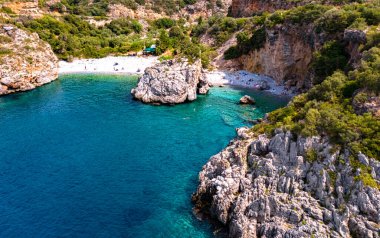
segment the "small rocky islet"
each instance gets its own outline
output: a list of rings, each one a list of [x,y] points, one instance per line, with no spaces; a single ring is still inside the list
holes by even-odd
[[[175,104],[182,103],[186,101],[192,101],[196,100],[198,94],[207,94],[210,86],[206,78],[205,78],[200,60],[198,60],[191,65],[185,58],[180,60],[169,60],[146,69],[142,77],[140,77],[137,87],[131,90],[133,97],[145,103],[160,104]]]

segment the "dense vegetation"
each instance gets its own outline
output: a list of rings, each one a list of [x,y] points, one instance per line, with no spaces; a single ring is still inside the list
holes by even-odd
[[[232,47],[225,52],[225,58],[228,59],[236,58],[252,50],[261,48],[266,39],[265,28],[272,28],[279,24],[294,25],[299,27],[306,26],[313,28],[316,33],[321,33],[329,35],[335,35],[338,40],[346,28],[365,28],[372,25],[378,25],[380,22],[380,5],[373,3],[370,4],[355,4],[345,5],[341,7],[337,7],[324,5],[312,4],[294,8],[289,10],[280,10],[270,14],[266,13],[247,19],[244,27],[237,36],[238,45]],[[342,49],[343,47],[340,42],[327,42],[323,49],[315,55],[316,59],[315,66],[319,80],[329,75],[336,69],[344,69],[347,61],[345,54]],[[328,69],[322,69],[327,65]]]
[[[90,3],[90,1],[86,0],[62,0],[58,2],[51,5],[47,6],[45,0],[39,0],[40,7],[49,7],[51,11],[57,11],[62,13],[66,12],[67,13],[78,15],[101,16],[106,16],[109,9],[110,4],[119,4],[123,5],[128,8],[133,10],[137,10],[139,6],[144,6],[158,13],[162,13],[163,12],[170,15],[189,4],[194,4],[197,0],[156,0],[152,1],[144,0],[96,0]]]
[[[157,50],[157,54],[161,54],[168,51],[172,55],[176,55],[182,57],[186,57],[192,62],[199,58],[202,60],[202,64],[205,68],[209,65],[210,57],[214,51],[205,45],[201,44],[198,40],[190,36],[191,28],[185,26],[186,21],[183,19],[176,21],[165,18],[163,19],[159,19],[153,22],[150,31],[158,31]]]
[[[380,97],[380,40],[374,46],[372,41],[370,41],[371,48],[363,52],[363,57],[360,68],[350,71],[346,74],[341,71],[337,71],[325,79],[321,84],[317,85],[307,93],[296,96],[286,108],[279,109],[269,114],[267,122],[254,127],[253,130],[258,133],[266,133],[271,134],[275,128],[282,127],[292,131],[297,135],[307,136],[320,135],[326,135],[330,137],[331,142],[342,149],[347,149],[351,155],[350,163],[354,169],[360,168],[362,172],[354,179],[361,180],[366,185],[380,189],[380,184],[375,181],[372,177],[370,168],[358,162],[355,156],[361,152],[373,158],[380,160],[380,124],[379,115],[374,115],[370,112],[361,114],[355,111],[355,104],[363,104],[372,97]],[[380,39],[380,32],[377,32],[377,39]]]
[[[94,58],[103,57],[111,53],[126,53],[130,51],[138,51],[143,49],[144,45],[152,43],[152,39],[147,39],[141,40],[138,34],[142,31],[142,27],[137,21],[124,19],[114,20],[107,24],[101,28],[97,28],[75,15],[66,15],[61,19],[57,19],[50,16],[45,16],[39,19],[31,20],[23,20],[23,26],[38,33],[40,37],[51,45],[53,50],[60,59],[69,60],[75,57],[83,57],[87,58],[92,57]]]
[[[293,132],[298,135],[306,136],[321,135],[328,135],[332,143],[339,147],[349,150],[351,155],[355,155],[360,152],[364,153],[372,158],[380,159],[380,121],[378,117],[369,113],[357,114],[354,109],[353,103],[357,102],[362,103],[366,102],[372,96],[379,96],[380,92],[380,43],[363,52],[362,66],[347,73],[338,70],[324,80],[322,83],[315,86],[307,93],[296,96],[287,107],[275,111],[270,114],[267,122],[254,127],[253,130],[259,133],[267,133],[271,134],[275,128],[283,127]],[[360,166],[363,172],[357,179],[361,179],[367,185],[375,187],[380,187],[372,178],[367,170],[359,163],[355,163],[354,156],[351,164]]]
[[[42,18],[36,19],[20,18],[21,22],[16,23],[19,27],[23,27],[38,33],[40,37],[51,45],[53,50],[60,59],[71,61],[74,57],[81,58],[95,58],[104,57],[110,54],[125,54],[129,52],[137,52],[152,44],[157,44],[157,55],[165,54],[164,58],[170,58],[176,55],[186,57],[191,61],[201,58],[204,66],[208,67],[210,56],[213,51],[208,47],[199,43],[199,40],[190,38],[191,27],[185,27],[185,19],[173,20],[169,18],[162,18],[150,22],[150,26],[144,31],[143,27],[138,21],[124,18],[114,20],[102,27],[96,27],[78,16],[70,14],[57,18],[46,15]]]
[[[229,39],[230,39],[233,34],[243,28],[247,20],[242,18],[238,19],[229,17],[225,17],[218,15],[210,17],[207,21],[202,18],[198,18],[198,23],[192,30],[191,35],[195,37],[199,37],[205,34],[210,35],[215,41],[213,46],[220,46]]]

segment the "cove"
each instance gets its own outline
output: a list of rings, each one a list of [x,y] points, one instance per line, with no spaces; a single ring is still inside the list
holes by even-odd
[[[196,190],[198,173],[209,158],[220,151],[235,135],[235,128],[249,124],[246,120],[262,117],[265,113],[285,105],[289,99],[262,92],[227,87],[211,89],[209,95],[199,97],[195,102],[173,106],[150,106],[133,100],[129,93],[137,82],[137,77],[108,75],[64,75],[52,83],[29,92],[0,97],[0,237],[214,237],[208,223],[199,221],[192,214],[190,196]],[[257,102],[257,107],[237,105],[239,98],[246,94],[253,96]]]

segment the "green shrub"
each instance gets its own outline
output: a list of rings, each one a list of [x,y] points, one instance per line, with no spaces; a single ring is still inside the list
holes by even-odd
[[[337,41],[329,41],[324,44],[321,50],[314,53],[313,67],[317,77],[314,83],[319,83],[326,77],[332,74],[335,70],[340,69],[340,70],[344,69],[347,65],[349,56],[345,51],[344,45]]]
[[[253,33],[251,37],[250,38],[247,32],[241,32],[236,36],[237,38],[237,45],[235,46],[230,47],[225,53],[224,51],[224,58],[228,60],[229,59],[237,58],[244,54],[248,53],[252,50],[257,50],[263,47],[265,43],[266,39],[266,32],[264,27],[260,27],[262,28],[256,29]]]
[[[318,160],[318,156],[317,152],[313,149],[310,149],[306,151],[306,156],[305,156],[307,161],[310,163],[312,163]]]
[[[0,56],[12,54],[13,51],[11,49],[0,47]]]
[[[240,50],[239,50],[237,46],[232,46],[224,52],[224,59],[228,60],[237,58],[241,56],[242,55]]]
[[[8,43],[12,41],[13,40],[9,37],[4,35],[0,35],[0,43]]]
[[[23,20],[23,25],[30,30],[38,33],[41,39],[47,41],[60,59],[67,60],[76,57],[96,58],[105,56],[112,53],[125,53],[129,51],[137,51],[142,49],[144,44],[139,38],[133,38],[132,33],[138,33],[142,30],[142,26],[137,22],[133,20],[123,19],[114,20],[108,24],[101,28],[97,28],[75,15],[68,14],[61,19],[56,19],[49,16],[45,16],[39,19],[30,20],[26,19]]]
[[[153,24],[153,25],[159,29],[168,29],[175,25],[175,20],[173,20],[169,18],[162,18],[155,20]]]
[[[0,10],[0,12],[3,12],[9,14],[14,14],[14,13],[11,8],[3,6],[2,6]]]

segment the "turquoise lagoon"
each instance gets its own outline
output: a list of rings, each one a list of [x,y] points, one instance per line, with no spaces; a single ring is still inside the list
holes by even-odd
[[[132,99],[129,92],[136,85],[137,77],[102,75],[64,75],[58,80],[33,91],[0,97],[0,237],[188,237],[213,237],[212,229],[208,223],[199,221],[192,214],[190,196],[196,190],[198,173],[209,158],[225,147],[235,135],[235,128],[248,124],[249,119],[262,117],[266,113],[286,104],[288,99],[262,92],[228,88],[212,88],[209,95],[200,97],[196,102],[173,106],[157,106],[145,105]],[[238,105],[238,99],[245,94],[253,96],[257,102],[257,107]]]

